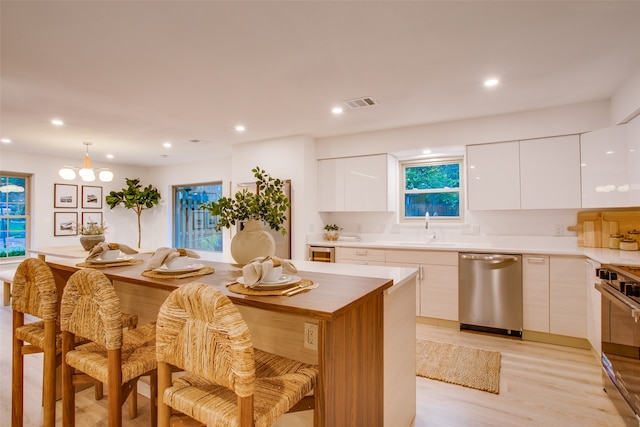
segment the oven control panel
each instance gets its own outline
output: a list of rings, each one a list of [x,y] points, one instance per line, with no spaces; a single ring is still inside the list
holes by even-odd
[[[615,270],[611,267],[604,267],[596,269],[596,274],[601,280],[601,282],[611,286],[619,292],[639,302],[640,302],[640,281],[633,277],[626,275],[617,268]]]

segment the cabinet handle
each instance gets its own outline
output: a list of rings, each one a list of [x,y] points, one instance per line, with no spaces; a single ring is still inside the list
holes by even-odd
[[[420,263],[418,266],[418,278],[419,280],[423,280],[424,276],[423,269],[423,267]]]
[[[367,255],[368,251],[366,250],[356,250],[356,255]]]
[[[528,263],[537,264],[544,264],[546,259],[543,257],[527,257],[527,261]]]

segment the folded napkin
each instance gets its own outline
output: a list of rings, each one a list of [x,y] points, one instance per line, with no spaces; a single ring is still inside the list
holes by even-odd
[[[175,248],[161,247],[156,250],[146,264],[145,271],[155,269],[160,267],[166,263],[172,260],[181,256],[187,256],[191,258],[200,258],[200,255],[193,251],[187,249],[179,248]]]
[[[88,262],[99,258],[104,251],[111,250],[116,250],[118,249],[126,254],[136,254],[139,252],[124,244],[114,243],[101,242],[94,246],[91,250],[86,260]]]
[[[282,266],[284,270],[295,274],[297,271],[296,267],[289,261],[274,257],[266,256],[268,257],[262,257],[256,258],[249,263],[242,267],[244,282],[244,287],[252,287],[260,283],[263,278],[264,277],[269,274],[274,267]]]

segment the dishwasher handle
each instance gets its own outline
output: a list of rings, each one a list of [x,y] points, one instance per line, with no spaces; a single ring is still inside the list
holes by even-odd
[[[516,262],[520,259],[516,256],[512,255],[490,254],[461,254],[460,257],[461,259],[466,260],[480,261],[494,264],[509,261]]]

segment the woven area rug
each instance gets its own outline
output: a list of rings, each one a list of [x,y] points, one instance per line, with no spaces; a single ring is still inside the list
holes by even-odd
[[[416,355],[416,372],[419,376],[489,392],[499,395],[499,390],[501,359],[501,354],[498,352],[423,340],[417,340]]]

